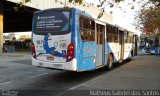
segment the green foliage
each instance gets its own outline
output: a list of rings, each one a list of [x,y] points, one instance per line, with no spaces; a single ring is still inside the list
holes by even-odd
[[[69,2],[73,2],[74,1],[76,3],[82,4],[83,0],[69,0]],[[121,1],[124,1],[122,0],[113,0],[117,3]],[[103,0],[102,3],[107,1],[105,0]]]
[[[72,2],[74,0],[69,0],[69,2]]]
[[[24,5],[26,3],[31,2],[31,0],[21,0],[21,2],[17,3],[18,4],[14,7],[13,8],[14,11],[17,12],[21,9],[23,10],[23,9],[28,11],[30,11],[26,9]]]
[[[77,3],[82,4],[83,0],[69,0],[69,2],[73,2]]]
[[[99,14],[97,18],[98,19],[100,19],[103,15],[104,12],[103,12],[99,13]]]
[[[25,0],[25,3],[31,2],[31,0]]]
[[[121,1],[124,1],[122,0],[115,0],[116,4],[117,3]]]
[[[13,7],[14,11],[17,12],[18,12],[18,7],[14,6],[16,7]]]
[[[16,3],[18,4],[14,7],[13,8],[15,12],[18,12],[20,8],[24,7],[23,6],[23,2],[18,2],[20,3]]]
[[[23,6],[23,2],[20,2],[19,5],[21,8]]]
[[[70,9],[69,8],[68,6],[64,6],[64,8],[66,11]]]

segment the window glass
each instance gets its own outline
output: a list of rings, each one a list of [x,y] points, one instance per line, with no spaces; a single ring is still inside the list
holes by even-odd
[[[97,36],[97,44],[104,44],[104,33],[105,29],[104,31],[104,25],[96,24],[96,26],[97,30],[96,28]]]
[[[132,43],[133,41],[133,34],[131,33],[129,33],[128,39],[128,43]]]
[[[108,44],[109,43],[113,42],[112,29],[113,28],[109,25],[106,25],[106,29],[107,35],[106,33],[107,37],[106,35],[107,39]]]
[[[83,42],[87,42],[90,41],[88,42],[95,41],[95,22],[91,19],[81,16],[79,19],[79,23],[81,23],[79,25],[80,29],[80,33],[81,39]]]
[[[114,43],[118,43],[118,31],[116,27],[114,29]]]
[[[124,39],[125,43],[128,43],[128,32],[124,32]]]
[[[107,35],[106,33],[107,37],[106,35],[107,39],[107,42],[112,43],[118,43],[118,29],[115,27],[108,25],[107,24],[106,29]]]

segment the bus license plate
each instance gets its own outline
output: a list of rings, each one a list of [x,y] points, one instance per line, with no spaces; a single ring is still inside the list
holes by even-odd
[[[47,56],[47,60],[54,60],[54,57],[50,56]]]

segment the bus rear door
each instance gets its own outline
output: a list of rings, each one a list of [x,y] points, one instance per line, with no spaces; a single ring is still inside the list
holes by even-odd
[[[104,62],[105,52],[105,24],[98,24],[97,22],[96,27],[96,46],[97,44],[96,48],[97,52],[96,50],[96,66],[97,68],[102,67],[104,66]]]

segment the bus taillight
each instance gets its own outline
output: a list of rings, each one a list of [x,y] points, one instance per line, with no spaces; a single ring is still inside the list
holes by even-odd
[[[72,43],[68,45],[67,53],[66,62],[67,62],[71,61],[74,57],[74,44]]]
[[[32,51],[32,55],[36,60],[36,55],[35,46],[33,42],[31,47]]]

